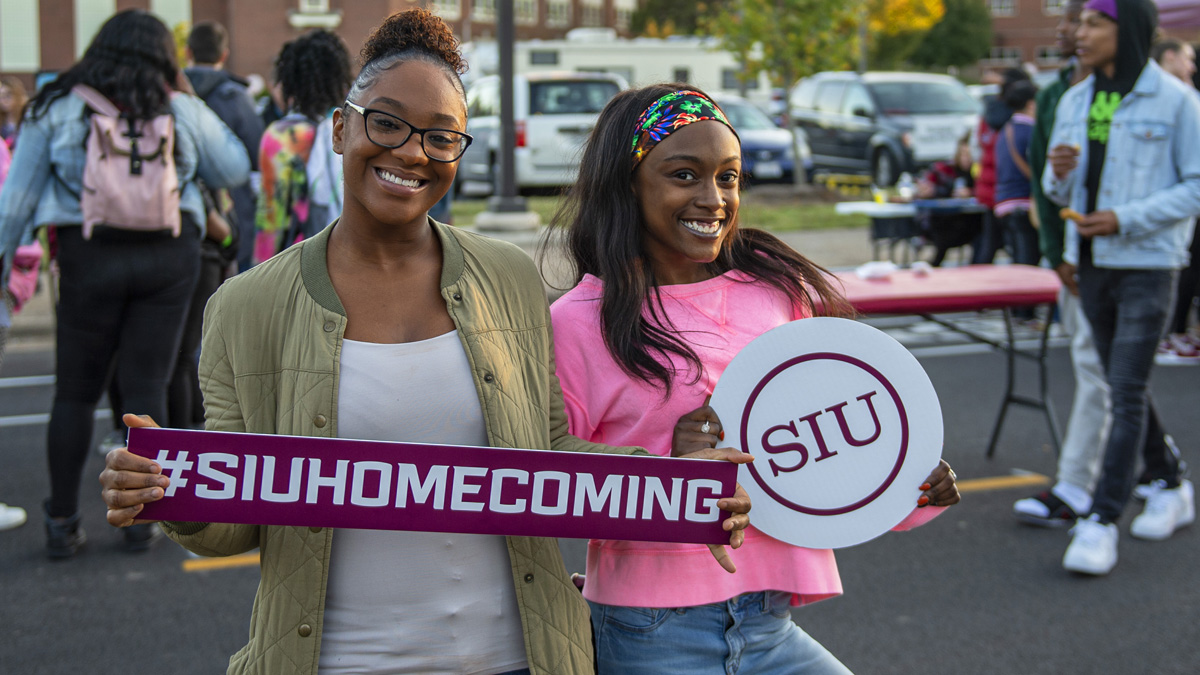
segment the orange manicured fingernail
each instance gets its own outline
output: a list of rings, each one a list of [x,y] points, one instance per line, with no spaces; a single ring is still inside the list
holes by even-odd
[[[928,504],[929,503],[929,499],[927,496],[923,495],[918,499],[918,506],[924,506]]]
[[[918,488],[922,491],[924,491],[930,489],[931,485],[927,482],[923,484]]]
[[[723,441],[725,437],[725,434],[723,430],[721,431],[720,431],[718,435],[719,439]]]

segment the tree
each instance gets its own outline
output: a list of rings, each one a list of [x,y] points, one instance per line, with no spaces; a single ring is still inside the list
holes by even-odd
[[[945,15],[945,6],[943,0],[868,0],[869,61],[873,69],[893,69],[906,61],[919,46],[928,33]],[[975,0],[976,4],[983,6],[982,0]]]
[[[644,0],[632,16],[630,29],[633,34],[648,37],[666,37],[673,34],[691,35],[697,32],[701,25],[701,19],[708,14],[719,11],[728,5],[735,4],[736,0]]]
[[[702,27],[720,39],[724,48],[742,56],[745,64],[744,77],[750,80],[765,70],[779,85],[790,86],[798,77],[824,70],[844,69],[853,62],[858,44],[856,25],[858,13],[857,3],[843,0],[741,0],[730,4],[701,23]]]
[[[978,0],[944,0],[946,11],[941,21],[931,29],[910,57],[914,65],[928,68],[971,65],[988,54],[992,38],[991,16],[986,5]]]

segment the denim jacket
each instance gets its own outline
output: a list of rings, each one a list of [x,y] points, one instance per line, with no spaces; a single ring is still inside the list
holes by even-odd
[[[4,257],[0,281],[6,282],[11,268],[12,253],[29,232],[44,225],[79,225],[82,220],[80,203],[76,195],[80,194],[89,126],[85,116],[83,100],[72,93],[56,100],[37,117],[27,117],[22,125],[8,177],[0,193],[0,256]],[[241,142],[200,99],[189,95],[177,95],[172,98],[171,107],[175,121],[176,167],[182,189],[181,211],[191,215],[202,229],[206,220],[203,199],[194,179],[198,177],[212,188],[232,187],[247,182],[250,161]]]
[[[1118,234],[1093,238],[1093,261],[1096,267],[1139,269],[1178,269],[1186,266],[1196,215],[1200,213],[1200,97],[1152,61],[1143,70],[1130,94],[1124,97],[1113,116],[1095,210],[1113,210],[1119,222]],[[1049,149],[1064,144],[1079,147],[1078,167],[1060,182],[1047,162],[1041,182],[1047,198],[1085,214],[1087,205],[1086,173],[1088,164],[1088,112],[1094,97],[1094,76],[1090,76],[1066,92],[1058,104]],[[1079,234],[1074,227],[1067,226],[1064,260],[1078,264]]]

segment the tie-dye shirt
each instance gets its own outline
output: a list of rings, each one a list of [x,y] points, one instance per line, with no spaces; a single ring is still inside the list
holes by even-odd
[[[301,114],[290,114],[269,125],[262,136],[259,153],[262,182],[256,219],[255,263],[264,261],[293,243],[313,234],[310,213],[310,202],[306,166],[313,145],[317,124]]]

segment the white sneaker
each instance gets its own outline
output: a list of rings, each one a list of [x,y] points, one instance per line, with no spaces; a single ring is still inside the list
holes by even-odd
[[[1176,529],[1192,523],[1195,519],[1194,490],[1191,480],[1183,480],[1178,488],[1166,489],[1164,481],[1156,481],[1146,500],[1144,512],[1132,521],[1130,534],[1141,539],[1156,540],[1164,540],[1170,537]]]
[[[23,525],[27,521],[27,516],[26,512],[23,508],[10,506],[0,502],[0,531],[14,529]]]
[[[1092,575],[1106,575],[1115,567],[1118,557],[1117,547],[1118,531],[1116,524],[1101,524],[1096,514],[1084,519],[1079,519],[1071,530],[1072,540],[1063,557],[1063,568],[1069,571]]]

